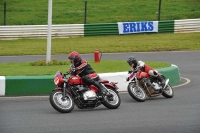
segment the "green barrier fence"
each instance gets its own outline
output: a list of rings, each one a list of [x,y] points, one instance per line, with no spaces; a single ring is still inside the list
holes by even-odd
[[[56,87],[53,82],[54,76],[5,76],[6,80],[6,89],[5,94],[6,96],[11,95],[41,95],[50,94],[52,90]]]
[[[158,33],[174,33],[174,20],[171,20],[167,21],[159,21],[158,28]]]
[[[108,35],[116,35],[120,34],[118,32],[118,24],[116,23],[100,23],[98,24],[85,24],[84,27],[84,36],[93,36]]]

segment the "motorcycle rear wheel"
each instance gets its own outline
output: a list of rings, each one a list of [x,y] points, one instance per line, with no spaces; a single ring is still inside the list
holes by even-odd
[[[74,102],[72,98],[69,94],[66,95],[64,99],[63,100],[63,95],[62,91],[58,90],[54,90],[56,91],[52,91],[52,93],[50,95],[49,100],[51,104],[54,109],[61,113],[70,113],[74,108]]]
[[[146,100],[146,96],[147,97],[145,92],[140,86],[136,87],[135,83],[129,83],[128,87],[127,88],[129,95],[134,99],[139,102],[143,102]]]
[[[104,102],[102,102],[103,105],[109,109],[116,109],[120,106],[121,102],[120,96],[119,95],[117,91],[110,87],[106,86],[110,94],[112,94],[113,98],[112,99],[114,100],[110,100],[106,95],[104,98]]]

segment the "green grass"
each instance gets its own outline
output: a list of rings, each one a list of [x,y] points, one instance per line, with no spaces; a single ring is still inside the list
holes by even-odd
[[[81,53],[93,53],[95,49],[99,49],[102,53],[127,52],[135,52],[158,51],[172,51],[195,50],[200,50],[200,33],[188,33],[186,34],[145,34],[121,36],[109,36],[93,37],[52,39],[52,54],[67,54],[75,50]],[[87,0],[87,23],[100,23],[140,21],[153,21],[158,19],[156,13],[158,10],[158,4],[159,0],[133,0]],[[7,5],[6,20],[6,25],[38,25],[47,24],[48,14],[48,0],[0,0],[0,25],[4,25],[4,10],[3,5],[5,1]],[[53,11],[52,24],[80,24],[84,23],[84,0],[61,0],[57,1],[53,0]],[[185,19],[200,18],[200,0],[166,0],[162,1],[161,10],[161,20],[172,20]],[[11,55],[42,55],[46,54],[47,39],[20,39],[18,40],[0,40],[0,56]],[[65,72],[69,67],[69,65],[55,66],[31,66],[29,62],[19,63],[1,63],[0,66],[1,71],[0,75],[52,75],[58,70]],[[103,60],[99,63],[89,62],[98,73],[111,72],[126,71],[130,68],[125,61],[105,61]],[[145,62],[153,68],[160,68],[170,66],[170,63],[156,62]]]
[[[70,52],[75,50],[81,53],[93,53],[95,49],[99,49],[103,53],[108,52],[106,53],[119,52],[131,52],[162,51],[171,51],[200,50],[200,33],[188,33],[184,34],[152,34],[144,35],[142,34],[138,35],[116,36],[87,37],[79,38],[68,38],[52,39],[52,54],[66,54],[66,58]],[[46,39],[21,39],[17,40],[0,40],[0,55],[42,55],[46,54]],[[58,70],[65,72],[69,69],[69,65],[55,66],[31,66],[29,62],[24,63],[0,63],[0,71],[1,69],[0,75],[8,76],[15,75],[52,75]],[[115,60],[109,61],[103,61],[102,59],[101,63],[95,63],[90,60],[90,63],[94,69],[99,73],[114,72],[128,71],[130,68],[125,61],[119,61]],[[160,68],[170,66],[170,63],[154,62],[147,62],[147,64],[154,68]]]
[[[9,76],[17,76],[24,75],[28,76],[35,75],[53,75],[59,70],[63,72],[65,72],[70,69],[69,68],[70,65],[69,64],[65,65],[47,66],[31,66],[30,63],[32,62],[21,62],[17,63],[1,63],[0,66],[0,71],[1,69],[0,75]],[[89,64],[92,66],[95,71],[99,73],[116,72],[121,72],[130,70],[130,67],[125,60],[111,60],[113,61],[107,60],[101,60],[101,62],[97,63],[93,62],[95,61],[88,60]],[[167,67],[171,65],[170,63],[162,62],[145,62],[149,65],[154,68],[160,68]]]
[[[158,20],[156,13],[158,9],[159,0],[98,0],[87,0],[87,23],[107,23],[111,22],[140,21]],[[4,5],[3,7],[5,1],[7,5],[7,9],[6,24],[9,25],[36,25],[47,24],[48,20],[48,0],[0,0],[0,25],[4,25]],[[53,7],[52,20],[53,24],[80,24],[84,23],[84,12],[85,6],[84,0],[53,0]],[[176,20],[181,19],[200,18],[200,0],[162,0],[161,9],[161,15],[160,20]]]
[[[175,51],[196,50],[200,50],[200,33],[186,33],[182,34],[145,34],[121,36],[105,36],[93,37],[71,38],[62,38],[52,39],[52,43],[51,54],[68,54],[73,51],[77,51],[81,53],[93,53],[97,49],[104,53],[128,52],[135,52],[158,51]],[[18,40],[0,40],[0,56],[9,55],[45,55],[46,53],[47,39],[20,39]]]

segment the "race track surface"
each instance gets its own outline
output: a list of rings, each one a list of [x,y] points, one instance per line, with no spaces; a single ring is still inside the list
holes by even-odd
[[[49,103],[48,96],[32,97],[0,97],[0,133],[200,133],[200,90],[199,86],[200,64],[200,51],[187,51],[185,52],[172,52],[140,53],[129,53],[103,54],[102,59],[113,59],[126,60],[130,55],[134,55],[138,60],[149,61],[160,61],[169,62],[178,66],[182,82],[178,85],[174,86],[174,90],[175,94],[173,98],[168,99],[161,96],[153,98],[149,98],[143,103],[138,102],[131,98],[128,93],[120,93],[121,101],[122,99],[121,105],[118,109],[112,110],[106,108],[102,105],[97,108],[89,110],[81,110],[76,108],[70,113],[66,114],[62,114],[54,110]],[[23,57],[0,57],[0,62],[25,61],[33,61],[37,60],[39,56],[25,56]],[[93,54],[88,54],[86,55],[81,55],[86,59],[93,59]],[[67,55],[52,56],[57,59],[66,59]],[[45,58],[45,56],[41,56],[40,59]]]

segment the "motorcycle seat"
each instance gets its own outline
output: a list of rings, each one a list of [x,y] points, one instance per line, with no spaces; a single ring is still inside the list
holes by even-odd
[[[102,83],[109,83],[109,81],[108,80],[104,80],[102,79],[97,82]]]

